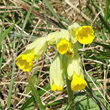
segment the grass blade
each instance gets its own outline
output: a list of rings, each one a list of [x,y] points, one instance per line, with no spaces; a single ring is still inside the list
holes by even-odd
[[[108,14],[110,2],[110,0],[106,0],[106,1],[105,14],[104,19],[107,24],[108,18]]]
[[[49,0],[44,0],[45,5],[46,5],[51,13],[56,17],[59,22],[59,24],[62,28],[66,28],[61,22],[60,18],[55,12],[53,9],[53,8],[49,2]]]
[[[105,14],[104,19],[107,25],[108,18],[108,14],[110,2],[110,0],[106,0],[106,1]],[[105,33],[107,29],[104,27],[103,29],[104,33]]]
[[[15,60],[16,54],[14,57],[13,68],[12,69],[11,80],[9,88],[9,90],[7,102],[7,108],[10,107],[11,103],[11,98],[12,90],[14,82],[14,76],[15,64]]]
[[[22,29],[24,32],[24,29],[28,20],[32,10],[35,2],[35,0],[34,0],[26,16]]]
[[[11,26],[2,33],[0,39],[0,44],[2,41],[8,34],[14,27],[15,24],[12,24]]]
[[[1,104],[0,102],[0,110],[3,110]]]
[[[26,100],[26,101],[21,108],[21,110],[25,110],[23,109],[27,108],[27,106],[29,106],[33,101],[34,100],[33,97],[30,97],[30,98]]]
[[[41,110],[45,110],[40,98],[39,94],[37,90],[34,86],[32,79],[28,73],[26,73],[27,78],[31,89],[32,91],[33,96],[37,104],[39,109]]]
[[[51,12],[57,19],[58,21],[59,19],[59,17],[58,16],[53,9],[49,2],[49,0],[44,0],[44,2]]]

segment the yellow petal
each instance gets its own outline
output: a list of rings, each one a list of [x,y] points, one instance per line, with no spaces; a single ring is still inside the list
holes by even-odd
[[[94,38],[95,38],[94,31],[91,26],[83,26],[79,28],[76,32],[76,39],[82,44],[89,44],[93,42]]]
[[[82,90],[83,89],[87,86],[87,82],[81,77],[77,75],[75,74],[77,73],[74,73],[73,78],[71,84],[71,89],[74,91]]]
[[[70,44],[67,40],[63,39],[57,44],[57,51],[61,54],[65,54],[70,48]]]
[[[19,68],[20,69],[21,69],[26,72],[28,72],[32,69],[34,57],[35,55],[33,50],[31,51],[25,51],[20,55],[16,58],[16,63]]]
[[[61,85],[58,87],[53,83],[51,87],[51,90],[54,91],[62,91],[63,89],[63,87]]]

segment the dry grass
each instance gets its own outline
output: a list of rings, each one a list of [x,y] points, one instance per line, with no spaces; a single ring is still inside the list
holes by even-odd
[[[68,2],[67,0],[50,0],[50,2],[56,13],[64,18],[68,21],[69,21],[69,24],[74,24],[72,23],[77,22],[81,24],[87,24],[87,21],[89,21],[91,26],[92,25],[94,29],[101,30],[99,26],[95,23],[100,13],[104,16],[105,1],[104,3],[104,1],[100,3],[98,0],[95,2],[99,2],[99,7],[101,11],[98,14],[93,6],[89,7],[88,8],[88,12],[86,15],[87,1],[85,0],[77,0]],[[50,11],[49,13],[48,9],[42,1],[39,1],[39,3],[34,4],[34,9],[31,14],[30,19],[23,32],[22,36],[23,36],[20,42],[18,49],[17,55],[21,53],[25,48],[25,46],[31,42],[38,37],[45,36],[50,32],[53,31],[59,30],[60,28],[51,22],[49,22],[50,27],[48,27],[43,15],[45,12],[47,16],[55,21],[57,21],[57,19],[53,16],[51,16]],[[16,24],[13,31],[11,31],[9,35],[7,35],[6,39],[2,42],[0,54],[4,51],[2,64],[1,67],[1,71],[0,76],[4,76],[0,78],[0,101],[2,106],[4,110],[6,109],[8,92],[9,92],[9,87],[11,75],[12,67],[14,59],[15,53],[15,48],[22,30],[22,24]],[[40,89],[44,91],[44,93],[41,97],[41,99],[44,105],[45,105],[58,100],[67,98],[66,91],[60,92],[56,92],[52,93],[51,90],[46,91],[48,90],[43,89],[43,87],[49,84],[49,69],[50,63],[46,63],[48,62],[52,62],[55,53],[54,52],[52,47],[48,47],[47,52],[40,58],[38,62],[34,62],[34,66],[30,73],[28,73],[32,76],[35,72],[37,69],[38,73],[36,76],[36,83],[38,78],[40,78],[39,83],[37,86],[39,90]],[[21,23],[24,23],[24,19],[26,15],[27,11],[32,3],[32,1],[27,1],[27,3],[19,0],[10,0],[7,2],[6,0],[2,0],[1,2],[0,0],[0,16],[2,17],[3,14],[6,13],[4,20],[4,24],[1,18],[0,22],[0,27],[2,27],[2,23],[5,29],[7,29],[11,24],[17,20],[22,19]],[[28,84],[26,77],[24,72],[20,70],[16,67],[15,69],[14,76],[14,84],[12,92],[11,101],[11,105],[12,109],[14,109],[19,110],[22,105],[27,97],[30,97],[30,94],[31,90],[27,95],[26,92],[26,88]],[[96,60],[89,60],[89,56],[88,59],[82,59],[84,60],[84,64],[88,74],[90,74],[91,77],[95,77],[97,80],[97,82],[100,82],[100,86],[98,88],[104,93],[103,96],[108,98],[110,103],[110,97],[108,92],[106,92],[107,88],[107,87],[110,88],[110,86],[106,85],[110,83],[109,79],[107,79],[106,74],[109,72],[106,68],[106,64],[100,61]],[[102,46],[94,47],[90,46],[88,47],[84,47],[81,51],[97,49],[103,50],[104,49],[100,47]],[[56,106],[52,108],[45,108],[48,110],[56,110],[56,109],[61,107],[61,105],[58,105],[58,107]],[[105,66],[104,70],[100,69],[100,65],[100,64],[105,65]],[[96,41],[102,41],[102,39],[100,38],[96,38]],[[55,99],[54,100],[50,100],[52,95]],[[94,90],[98,90],[95,86]],[[63,22],[64,26],[67,23]],[[36,110],[38,109],[34,108],[32,109]],[[93,67],[90,66],[92,63]],[[99,65],[99,66],[95,66],[95,65]]]

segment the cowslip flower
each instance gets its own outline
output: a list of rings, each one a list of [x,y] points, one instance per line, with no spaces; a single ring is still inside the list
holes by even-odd
[[[52,45],[52,46],[56,45],[56,40],[58,36],[59,38],[59,33],[61,32],[57,31],[55,32],[49,33],[47,37],[47,41],[48,45]]]
[[[53,61],[50,67],[50,82],[51,90],[55,91],[59,91],[63,90],[64,80],[64,73],[62,61],[62,55],[61,57],[58,53],[57,55]]]
[[[76,39],[82,44],[89,44],[93,42],[94,38],[95,38],[94,31],[91,26],[83,26],[79,28],[76,32]]]
[[[55,45],[63,39],[65,39],[67,41],[71,40],[70,39],[69,31],[64,29],[62,29],[59,31],[53,32],[47,35],[49,36],[45,37],[47,38],[47,41],[48,45]]]
[[[34,50],[27,50],[25,51],[16,58],[16,64],[19,68],[20,69],[21,69],[26,72],[28,72],[32,69],[34,57],[35,57]]]
[[[74,51],[73,49],[74,53],[72,57],[67,57],[67,75],[69,80],[73,80],[71,82],[71,89],[74,91],[76,91],[84,89],[87,85],[86,80],[85,82],[83,72],[81,60],[79,54],[78,53],[78,49],[77,44],[76,42],[73,46]]]
[[[44,52],[45,52],[47,48],[47,44],[46,37],[43,37],[36,39],[33,43],[29,44],[26,48],[26,50],[30,50],[34,49],[35,56],[35,60],[38,60],[40,56],[42,56]]]
[[[73,25],[69,26],[69,30],[71,37],[72,43],[75,43],[77,41],[82,44],[88,44],[92,43],[95,37],[94,32],[94,31],[91,26],[80,26],[79,24],[75,23]]]
[[[71,83],[71,89],[75,91],[84,89],[87,85],[86,81],[84,79],[83,71],[80,57],[79,57],[78,53],[74,53],[76,54],[74,56],[69,58],[68,56],[67,61],[67,71],[68,79],[72,80]]]
[[[70,49],[70,43],[64,39],[62,39],[61,41],[60,39],[60,43],[59,41],[57,45],[57,50],[60,54],[64,54],[68,52],[67,51]]]
[[[38,60],[41,55],[46,51],[47,47],[47,45],[55,46],[55,47],[58,52],[56,56],[51,64],[50,69],[50,85],[52,90],[55,91],[63,90],[64,82],[66,76],[70,81],[71,79],[71,90],[76,91],[84,89],[87,85],[86,81],[84,79],[82,65],[80,57],[78,53],[78,48],[77,43],[86,44],[92,43],[95,37],[92,27],[88,26],[80,26],[79,24],[75,23],[73,25],[69,26],[68,30],[62,29],[59,31],[53,32],[47,35],[46,37],[42,37],[37,39],[26,47],[26,50],[16,58],[16,63],[18,67],[24,71],[25,71],[29,72],[32,68],[33,64],[33,60]]]
[[[75,72],[73,75],[73,77],[71,83],[71,90],[76,91],[84,89],[87,85],[87,83],[84,79],[84,77],[83,79],[80,75],[79,77]]]
[[[47,44],[46,39],[45,37],[42,37],[35,40],[35,41],[27,46],[25,51],[19,55],[16,59],[16,63],[19,68],[20,70],[21,68],[24,72],[28,72],[32,69],[33,65],[33,60],[38,60],[41,55],[45,52],[47,48]]]
[[[51,33],[47,36],[47,41],[49,45],[56,45],[57,51],[61,54],[63,55],[64,54],[70,49],[70,41],[69,43],[70,38],[69,31],[64,29],[60,29],[62,30]]]

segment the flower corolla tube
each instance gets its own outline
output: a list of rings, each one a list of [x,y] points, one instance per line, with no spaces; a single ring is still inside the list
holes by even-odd
[[[62,60],[62,56],[58,54],[53,61],[50,67],[50,81],[51,89],[54,91],[59,90],[63,90],[64,80],[64,74]]]
[[[62,29],[59,31],[54,32],[50,33],[45,37],[41,37],[36,39],[35,41],[28,45],[27,46],[25,50],[16,58],[16,63],[19,68],[26,72],[32,71],[31,70],[33,66],[33,61],[39,59],[39,57],[43,55],[47,48],[47,46],[54,46],[56,51],[56,55],[53,61],[50,66],[50,85],[52,90],[55,91],[62,91],[65,84],[64,81],[67,77],[71,82],[71,90],[76,91],[84,89],[87,85],[86,81],[84,80],[84,76],[82,66],[82,62],[80,56],[78,52],[78,43],[83,44],[88,44],[92,43],[95,37],[94,32],[94,30],[89,26],[81,26],[77,23],[72,24],[74,25],[69,26],[67,30],[66,29]]]
[[[16,59],[16,63],[19,68],[20,70],[21,68],[24,72],[28,72],[32,69],[33,65],[33,60],[38,60],[41,55],[45,52],[47,48],[47,44],[46,39],[45,37],[42,37],[35,40],[35,41],[27,46],[24,52],[21,53]]]

